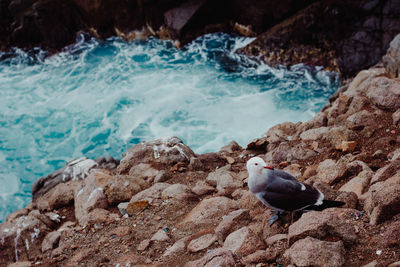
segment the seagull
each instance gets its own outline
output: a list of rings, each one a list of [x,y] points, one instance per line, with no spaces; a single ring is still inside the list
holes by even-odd
[[[261,157],[253,157],[247,161],[246,165],[249,175],[248,185],[251,192],[266,206],[274,210],[274,215],[269,220],[270,226],[279,219],[279,215],[287,211],[291,212],[303,210],[308,211],[312,210],[321,211],[326,208],[343,206],[346,203],[338,201],[326,200],[325,201],[323,193],[316,188],[307,184],[304,184],[288,173],[281,170],[277,170],[272,167],[267,165]]]

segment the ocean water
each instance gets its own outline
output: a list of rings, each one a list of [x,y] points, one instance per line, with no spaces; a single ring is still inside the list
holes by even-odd
[[[202,36],[181,49],[176,49],[171,42],[153,38],[143,41],[126,42],[115,37],[106,41],[86,40],[80,35],[75,44],[68,47],[61,53],[48,57],[44,51],[26,52],[15,49],[15,56],[5,57],[0,61],[0,223],[10,213],[30,202],[32,182],[65,165],[66,161],[83,156],[93,158],[105,155],[120,158],[126,149],[139,142],[159,137],[178,136],[197,153],[216,151],[234,139],[244,146],[252,139],[259,137],[275,124],[287,121],[307,121],[326,103],[330,95],[338,89],[339,81],[335,74],[324,72],[320,69],[298,65],[288,69],[271,67],[255,62],[235,53],[237,49],[251,42],[252,38],[237,37],[221,33]]]

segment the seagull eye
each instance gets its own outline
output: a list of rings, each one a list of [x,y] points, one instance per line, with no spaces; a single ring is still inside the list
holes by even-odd
[[[256,167],[258,164],[259,163],[255,163]]]

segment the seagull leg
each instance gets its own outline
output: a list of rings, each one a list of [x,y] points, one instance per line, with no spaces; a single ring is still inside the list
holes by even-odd
[[[274,210],[273,213],[274,214],[271,218],[270,216],[269,222],[269,226],[271,226],[279,219],[280,215],[281,215],[285,212],[279,211]]]

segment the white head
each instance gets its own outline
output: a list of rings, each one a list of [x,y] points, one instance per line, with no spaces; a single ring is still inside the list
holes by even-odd
[[[254,157],[249,160],[248,159],[246,166],[250,177],[251,176],[259,174],[260,174],[267,165],[262,158],[258,157]]]

